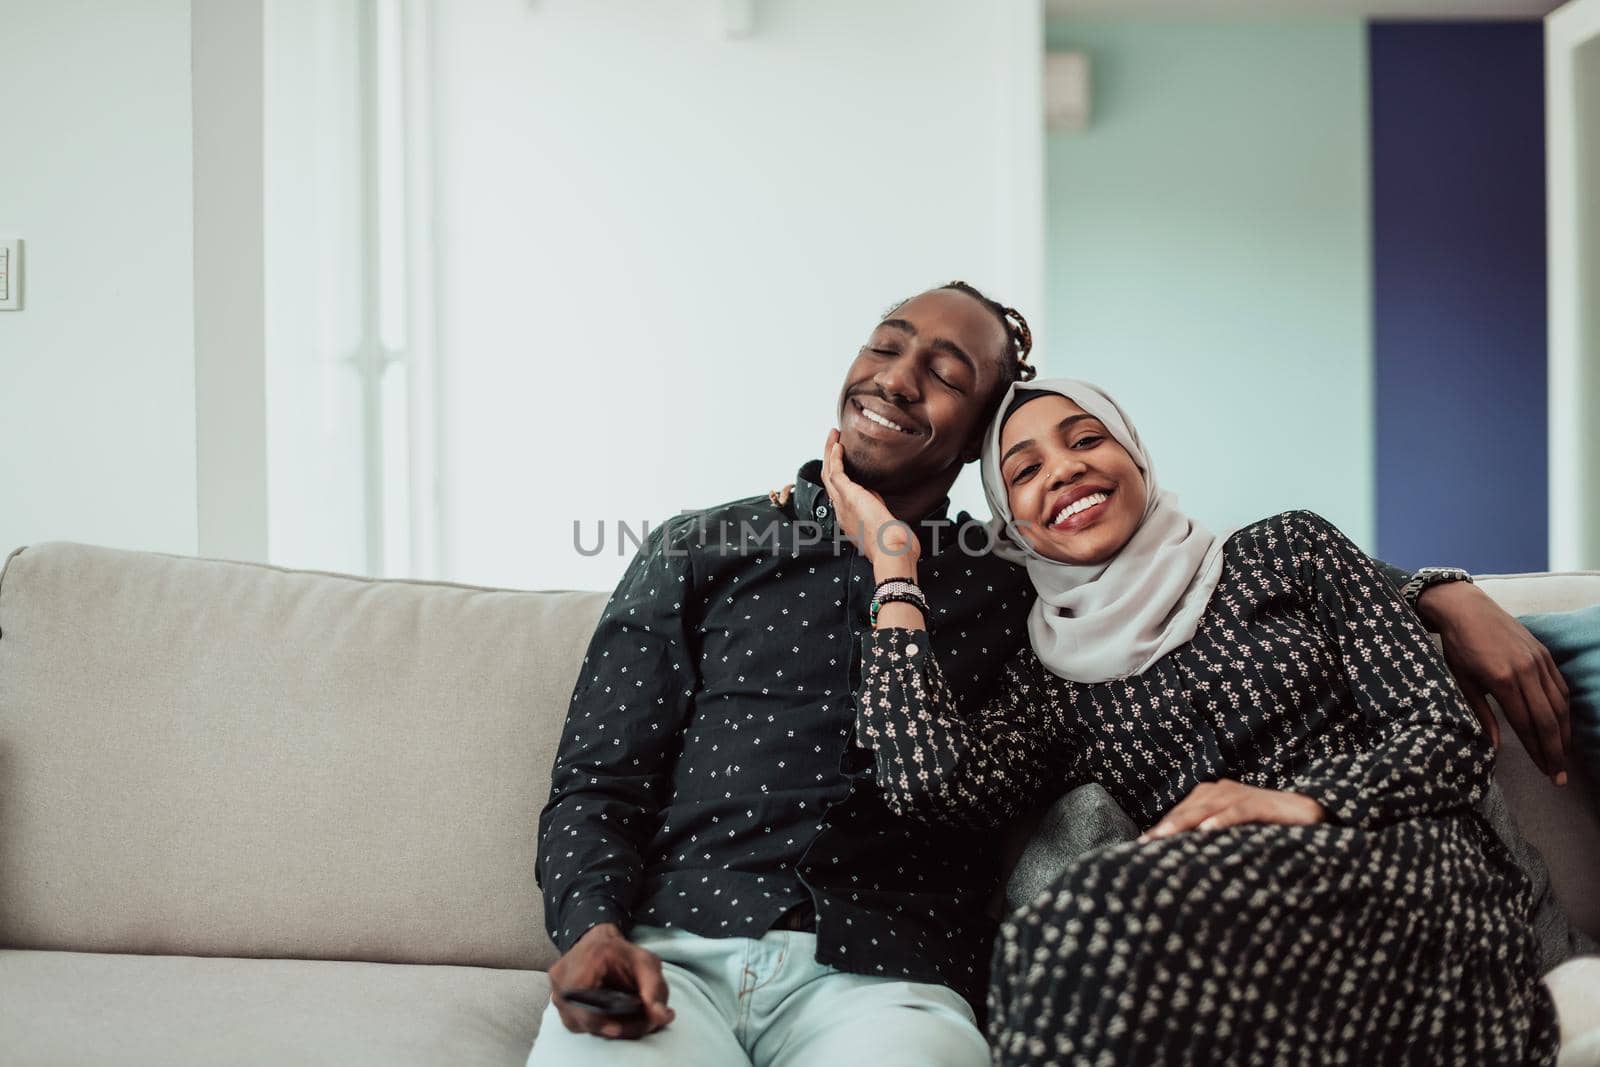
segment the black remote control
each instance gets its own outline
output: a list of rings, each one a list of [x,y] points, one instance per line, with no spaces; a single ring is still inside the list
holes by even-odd
[[[610,1017],[630,1017],[644,1014],[644,1002],[635,994],[607,988],[595,988],[568,991],[561,994],[565,1000],[593,1012]]]

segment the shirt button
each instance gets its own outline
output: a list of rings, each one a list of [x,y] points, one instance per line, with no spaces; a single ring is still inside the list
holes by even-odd
[[[919,645],[912,643],[907,645],[905,652],[908,657],[915,656],[919,650]]]
[[[828,514],[828,507],[819,504],[814,510],[815,517],[819,519],[825,519]]]

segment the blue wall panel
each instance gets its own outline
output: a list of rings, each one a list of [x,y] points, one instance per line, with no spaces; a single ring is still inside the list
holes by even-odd
[[[1404,567],[1446,562],[1481,572],[1545,569],[1547,558],[1546,267],[1542,26],[1537,22],[1459,24],[1375,23],[1369,27],[1372,158],[1377,549],[1380,557]]]

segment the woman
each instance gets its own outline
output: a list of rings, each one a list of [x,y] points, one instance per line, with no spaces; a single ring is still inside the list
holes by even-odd
[[[985,441],[981,466],[1001,554],[1027,567],[1039,594],[1026,647],[1006,672],[1004,688],[983,708],[955,708],[924,633],[926,603],[914,585],[917,546],[875,497],[845,477],[838,448],[830,445],[824,476],[843,528],[856,529],[883,585],[862,666],[857,739],[875,752],[875,775],[896,810],[923,818],[998,825],[1053,795],[1090,780],[1101,783],[1145,831],[1138,841],[1101,849],[1075,860],[1052,888],[1004,924],[994,960],[989,1027],[1000,1063],[1190,1063],[1513,1064],[1554,1062],[1557,1038],[1554,1008],[1538,980],[1528,884],[1492,831],[1469,809],[1489,783],[1493,750],[1422,627],[1371,562],[1328,522],[1306,511],[1277,515],[1222,538],[1194,522],[1159,487],[1149,458],[1119,405],[1093,385],[1064,379],[1012,386]]]

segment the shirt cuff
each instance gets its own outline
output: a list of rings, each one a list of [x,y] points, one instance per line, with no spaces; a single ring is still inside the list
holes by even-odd
[[[929,647],[927,630],[896,627],[879,627],[867,631],[864,636],[863,651],[869,654],[876,648],[897,656],[891,662],[899,664],[899,657],[903,655],[909,665],[919,665],[920,661],[913,663],[918,655]]]
[[[1287,791],[1307,797],[1317,802],[1323,808],[1327,824],[1366,829],[1373,811],[1359,787],[1353,784],[1325,779],[1313,778],[1295,781],[1286,787]]]
[[[854,742],[865,755],[891,745],[901,725],[901,717],[892,712],[901,704],[907,687],[904,671],[921,669],[923,661],[932,661],[927,651],[926,631],[882,626],[868,631],[861,638],[861,673],[857,695]],[[846,768],[846,772],[854,771],[862,761],[856,759]],[[864,773],[870,768],[862,766],[859,770]]]
[[[626,931],[630,919],[625,910],[613,900],[603,895],[585,893],[563,908],[558,921],[552,924],[553,940],[560,952],[564,955],[586,933],[595,926],[605,923],[613,923]]]

